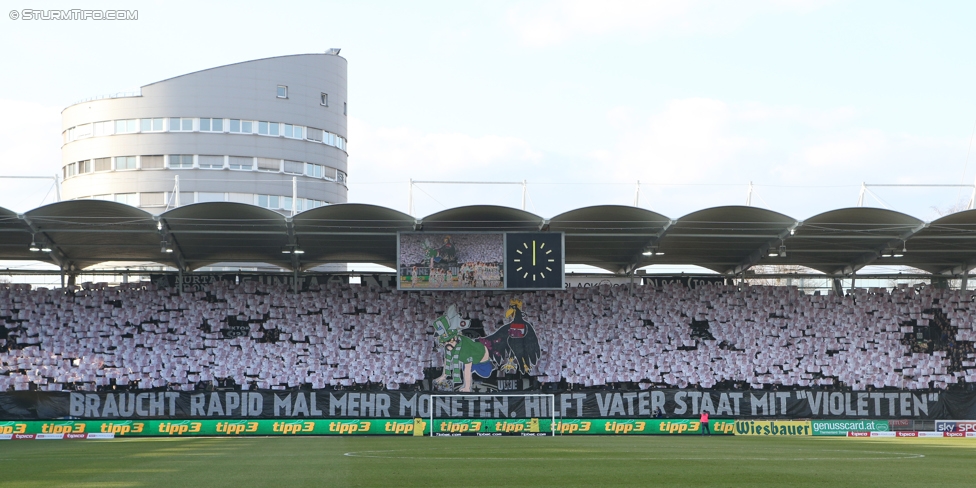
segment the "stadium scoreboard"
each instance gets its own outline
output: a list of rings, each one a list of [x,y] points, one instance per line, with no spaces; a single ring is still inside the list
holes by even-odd
[[[563,289],[565,285],[565,235],[560,232],[464,232],[446,233],[404,232],[398,234],[397,263],[398,290],[534,290]]]

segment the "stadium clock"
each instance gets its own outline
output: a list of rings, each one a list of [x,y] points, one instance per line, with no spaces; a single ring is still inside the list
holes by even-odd
[[[556,232],[542,232],[538,233],[506,233],[506,287],[513,289],[561,289],[563,285],[564,264],[563,247],[563,234]]]

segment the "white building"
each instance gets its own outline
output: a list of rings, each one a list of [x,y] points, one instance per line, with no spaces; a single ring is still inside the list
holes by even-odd
[[[194,72],[143,86],[139,93],[126,93],[79,102],[62,111],[63,138],[62,154],[63,170],[62,199],[108,199],[136,206],[156,215],[177,206],[200,202],[226,201],[253,204],[288,214],[347,200],[347,61],[334,49],[324,54],[303,54],[255,60]]]

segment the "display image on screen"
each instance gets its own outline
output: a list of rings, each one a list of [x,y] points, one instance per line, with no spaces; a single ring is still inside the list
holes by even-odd
[[[418,233],[400,233],[399,238],[398,284],[400,289],[504,289],[504,233],[458,233],[440,234]]]

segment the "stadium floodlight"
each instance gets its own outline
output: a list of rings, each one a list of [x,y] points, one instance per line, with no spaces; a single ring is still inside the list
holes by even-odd
[[[32,240],[29,247],[29,251],[34,252],[39,252],[40,250],[35,240],[32,234]]]
[[[41,252],[50,252],[53,250],[47,245],[42,245],[40,249]]]
[[[658,251],[658,249],[656,245],[654,246],[650,246],[646,248],[645,249],[642,253],[642,255],[647,256],[660,256],[664,255],[664,252],[662,252]]]
[[[304,251],[299,248],[296,247],[293,252],[295,254],[304,254]]]

